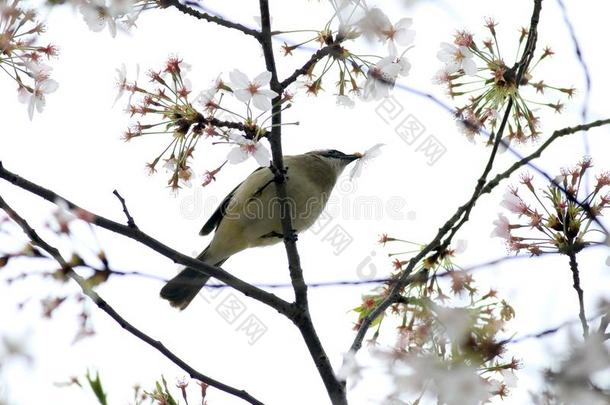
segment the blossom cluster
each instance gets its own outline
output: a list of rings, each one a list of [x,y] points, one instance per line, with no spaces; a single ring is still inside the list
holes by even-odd
[[[607,380],[602,377],[610,372],[610,348],[608,344],[610,340],[610,305],[606,302],[602,302],[599,309],[602,316],[598,329],[582,342],[570,335],[569,351],[561,356],[559,364],[545,371],[545,379],[547,387],[542,393],[533,395],[532,402],[537,405],[564,404],[581,404],[602,405],[610,403],[610,391]]]
[[[296,49],[310,43],[317,43],[321,47],[330,47],[329,57],[310,65],[306,73],[306,80],[301,83],[308,95],[317,95],[323,88],[323,82],[331,70],[337,73],[336,85],[337,105],[352,107],[355,103],[354,97],[360,97],[365,100],[378,100],[388,96],[398,77],[408,75],[412,66],[404,56],[415,38],[415,32],[411,28],[413,19],[403,18],[394,22],[378,7],[368,7],[365,2],[339,1],[332,0],[331,4],[334,10],[333,17],[321,31],[305,31],[314,35],[294,45],[283,44],[284,55],[290,55]],[[370,48],[359,52],[353,49],[357,38],[363,38],[370,42],[384,44],[388,48],[385,56],[370,56]]]
[[[536,67],[544,60],[548,60],[555,52],[548,46],[532,58],[532,62],[521,65],[521,51],[528,52],[525,46],[529,33],[524,27],[520,31],[516,56],[512,64],[500,48],[496,28],[499,23],[488,17],[484,23],[490,37],[478,43],[472,33],[464,30],[456,32],[452,43],[442,43],[437,56],[444,65],[434,78],[435,83],[445,86],[448,94],[454,99],[466,99],[464,104],[459,105],[455,111],[459,126],[470,140],[483,131],[494,133],[498,130],[509,103],[513,106],[503,136],[504,143],[534,141],[540,136],[538,108],[546,108],[559,113],[564,109],[563,101],[534,100],[536,95],[545,96],[550,92],[572,98],[575,88],[554,86],[534,77]],[[527,89],[535,90],[534,94],[528,94]]]
[[[168,186],[175,191],[184,186],[190,187],[194,176],[192,162],[196,148],[201,140],[210,139],[212,144],[227,144],[232,146],[227,155],[226,162],[236,164],[253,157],[261,167],[270,163],[270,153],[261,141],[271,128],[270,113],[273,99],[281,104],[291,102],[291,95],[287,92],[281,96],[268,88],[272,74],[266,71],[251,79],[238,69],[229,73],[229,81],[225,82],[220,76],[206,89],[193,96],[190,82],[187,77],[190,66],[177,57],[170,57],[161,70],[150,70],[147,74],[151,86],[141,84],[136,81],[127,81],[125,67],[118,70],[119,98],[126,93],[130,95],[128,110],[132,117],[147,118],[146,122],[137,121],[122,135],[125,141],[153,134],[168,134],[170,138],[166,146],[147,166],[149,173],[154,173],[160,164],[171,173]],[[224,165],[222,162],[216,169],[203,173],[203,185],[209,184]],[[228,98],[232,98],[233,105],[227,106]]]
[[[501,205],[516,216],[518,220],[511,220],[503,214],[499,214],[492,236],[502,237],[506,242],[509,251],[517,253],[525,251],[533,255],[556,252],[568,255],[577,253],[586,247],[595,243],[591,234],[595,232],[595,221],[610,204],[610,172],[603,172],[597,175],[593,189],[588,195],[584,190],[585,176],[593,165],[592,160],[586,157],[573,167],[561,169],[561,175],[543,189],[536,188],[533,183],[533,176],[526,173],[521,176],[520,183],[531,197],[530,203],[519,187],[511,187],[505,194]]]
[[[392,359],[393,364],[399,363],[406,367],[405,373],[392,373],[397,380],[395,386],[404,388],[412,394],[436,395],[441,403],[447,391],[443,389],[447,378],[452,375],[455,380],[460,374],[472,382],[473,392],[468,393],[470,399],[482,395],[482,402],[496,396],[505,397],[516,378],[513,372],[520,365],[516,359],[504,361],[505,343],[497,337],[504,329],[506,323],[514,317],[514,310],[507,302],[498,298],[495,289],[483,294],[476,287],[472,276],[453,262],[454,250],[429,255],[411,274],[413,279],[401,293],[401,300],[392,306],[374,322],[376,329],[370,343],[378,344],[382,324],[387,317],[399,318],[396,343],[390,352],[385,351]],[[397,258],[394,263],[395,272],[386,285],[363,297],[363,303],[354,310],[359,314],[358,328],[363,318],[368,315],[377,304],[386,298],[408,263]],[[383,235],[380,242],[411,243]],[[422,247],[413,243],[414,250],[390,255],[395,256],[417,252]]]
[[[22,7],[20,0],[9,1],[5,0],[0,0],[0,70],[16,82],[19,100],[27,105],[28,113],[31,120],[35,111],[41,113],[46,103],[46,95],[52,93],[58,89],[58,83],[50,77],[52,68],[43,62],[58,55],[58,49],[54,44],[39,45],[41,35],[45,32],[45,25],[39,21],[35,11]]]

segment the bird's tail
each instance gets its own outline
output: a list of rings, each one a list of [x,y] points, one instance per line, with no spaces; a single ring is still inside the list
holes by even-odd
[[[209,280],[210,276],[204,274],[200,271],[189,267],[187,267],[176,276],[167,282],[160,292],[161,297],[168,300],[173,307],[177,307],[181,310],[185,309]],[[207,248],[196,258],[205,261]],[[215,266],[220,266],[227,260],[225,259],[217,263],[214,263]]]

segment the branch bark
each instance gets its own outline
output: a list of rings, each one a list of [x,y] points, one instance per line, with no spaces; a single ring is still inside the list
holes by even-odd
[[[212,15],[208,13],[199,11],[192,8],[187,5],[183,4],[178,0],[160,0],[161,5],[166,8],[172,6],[174,7],[183,13],[199,19],[214,23],[226,28],[234,29],[258,39],[261,34],[259,31],[247,27],[241,24],[233,22],[221,17]]]
[[[0,196],[0,209],[4,210],[7,214],[23,231],[35,246],[36,245],[47,253],[60,265],[62,270],[73,280],[78,284],[84,294],[88,297],[103,311],[107,314],[124,329],[139,339],[150,345],[183,370],[192,378],[196,379],[227,393],[242,399],[247,402],[254,405],[265,405],[245,391],[233,387],[223,383],[197,371],[167,348],[162,342],[154,339],[134,326],[124,318],[109,304],[90,287],[85,279],[79,276],[74,270],[70,264],[66,262],[57,249],[49,244],[39,236],[37,232],[30,226],[26,220],[22,217]]]

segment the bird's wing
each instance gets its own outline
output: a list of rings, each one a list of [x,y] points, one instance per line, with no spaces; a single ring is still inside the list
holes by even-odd
[[[245,180],[240,183],[226,196],[213,213],[208,220],[203,226],[199,233],[202,236],[207,235],[218,227],[221,221],[225,214],[226,209],[237,189],[243,184]],[[254,173],[262,169],[265,169],[265,167],[260,167],[255,170],[251,173]]]

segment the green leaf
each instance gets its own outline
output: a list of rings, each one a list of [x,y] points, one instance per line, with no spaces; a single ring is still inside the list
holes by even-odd
[[[99,376],[99,372],[96,372],[95,379],[92,379],[88,371],[87,370],[86,378],[92,390],[96,396],[98,400],[101,405],[108,405],[107,400],[106,394],[103,389],[101,381]]]

